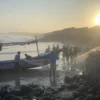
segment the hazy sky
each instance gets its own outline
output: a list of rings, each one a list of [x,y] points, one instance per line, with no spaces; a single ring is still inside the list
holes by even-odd
[[[90,27],[95,25],[95,18],[99,13],[100,15],[100,0],[0,0],[0,32],[25,32],[40,33],[44,33],[56,30],[58,30],[69,27],[81,27],[86,26]]]

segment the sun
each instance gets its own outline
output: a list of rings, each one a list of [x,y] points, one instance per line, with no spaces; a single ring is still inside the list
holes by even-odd
[[[96,18],[96,25],[100,25],[100,16],[99,14]]]

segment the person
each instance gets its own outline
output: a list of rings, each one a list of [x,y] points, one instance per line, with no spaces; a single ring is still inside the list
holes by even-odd
[[[50,52],[50,46],[48,46],[48,52]]]
[[[51,51],[50,58],[50,83],[51,81],[53,85],[56,85],[56,62],[57,58],[55,52],[53,51]],[[53,74],[53,81],[51,78]]]
[[[45,53],[50,53],[49,49],[47,48],[45,51]]]
[[[59,59],[59,55],[61,50],[60,49],[59,45],[57,45],[56,50],[57,59]]]
[[[18,88],[19,90],[20,86],[20,51],[18,51],[18,52],[15,56],[15,60],[14,58],[15,62],[15,82],[16,88]]]
[[[65,57],[68,64],[68,71],[69,69],[69,57],[70,59],[69,50],[69,46],[68,44],[65,48]]]
[[[70,65],[70,70],[72,70],[72,67],[74,63],[74,47],[71,46],[69,52],[70,57],[70,61],[71,67]]]
[[[46,48],[45,53],[48,53],[48,49],[47,50]]]
[[[78,46],[74,46],[73,49],[73,56],[74,58],[78,56],[79,50],[78,51]]]
[[[59,45],[57,45],[56,50],[57,50],[57,54],[59,54],[60,49]]]
[[[45,51],[45,53],[50,53],[50,46],[48,46],[48,47]]]
[[[64,44],[62,48],[63,55],[63,59],[65,59],[65,56],[66,48]]]
[[[26,54],[25,55],[26,59],[32,59],[32,57],[30,55]]]
[[[20,50],[19,52],[18,50],[17,55],[15,55],[15,60],[14,58],[15,62],[15,66],[17,67],[21,66],[19,65],[20,57]]]
[[[2,49],[2,43],[0,43],[0,52]]]
[[[55,53],[56,52],[56,48],[54,44],[52,49]]]
[[[65,54],[66,60],[68,63],[69,59],[69,47],[68,44],[65,48]]]

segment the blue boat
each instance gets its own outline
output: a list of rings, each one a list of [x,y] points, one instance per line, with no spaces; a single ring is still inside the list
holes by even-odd
[[[10,43],[3,43],[3,45],[7,46],[11,45],[9,46],[14,45],[22,45],[36,43],[37,50],[38,56],[34,57],[33,57],[30,59],[21,59],[20,62],[20,67],[21,69],[25,69],[37,67],[43,66],[49,64],[49,57],[50,53],[47,53],[39,54],[38,43],[37,38],[35,35],[36,40],[35,41],[21,42],[16,42],[12,43],[14,42]],[[13,60],[7,60],[3,61],[0,61],[0,70],[10,70],[15,69],[15,63],[17,63]]]
[[[23,69],[33,68],[43,66],[49,64],[49,52],[48,54],[44,53],[42,54],[38,55],[40,56],[32,57],[32,59],[27,60],[29,59],[25,60],[27,59],[21,59],[20,62],[20,68]],[[17,63],[13,60],[7,60],[3,61],[0,61],[0,70],[10,70],[15,69],[15,63]]]

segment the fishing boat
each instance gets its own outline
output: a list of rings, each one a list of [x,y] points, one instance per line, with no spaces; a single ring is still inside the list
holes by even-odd
[[[44,55],[37,56],[32,58],[32,59],[27,60],[25,59],[21,59],[20,62],[20,67],[21,69],[25,69],[37,67],[43,66],[49,64],[49,62],[48,58],[49,54],[45,54],[44,52]],[[14,64],[15,66],[15,61],[13,60],[6,60],[4,61],[0,61],[0,70],[7,70],[14,69],[15,68]]]
[[[49,64],[49,60],[48,60],[50,53],[45,53],[39,54],[38,44],[37,37],[35,41],[22,42],[18,42],[12,43],[14,42],[10,43],[5,43],[2,45],[11,45],[9,46],[14,45],[23,45],[27,44],[36,43],[37,50],[38,56],[34,57],[33,57],[30,59],[21,59],[19,65],[20,63],[20,68],[22,69],[26,69],[31,68],[43,66]],[[0,70],[10,70],[15,69],[15,60],[6,60],[4,61],[0,61]]]

